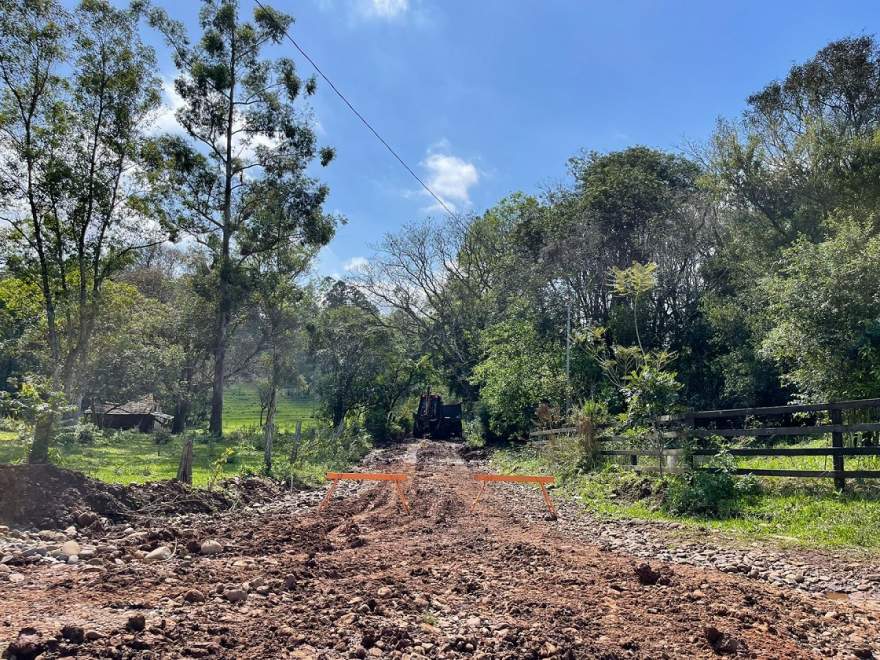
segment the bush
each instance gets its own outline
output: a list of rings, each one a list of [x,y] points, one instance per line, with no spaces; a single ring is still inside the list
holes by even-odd
[[[171,440],[171,434],[169,430],[163,427],[159,427],[154,431],[153,435],[153,439],[156,445],[164,445],[168,444]]]
[[[86,445],[94,445],[96,440],[103,438],[103,433],[97,426],[91,423],[80,421],[76,425],[62,429],[56,436],[56,441],[64,445],[71,445],[75,444]]]
[[[264,445],[264,436],[262,430],[256,426],[247,426],[229,432],[225,434],[224,439],[227,444],[233,444],[243,449],[249,448],[255,450],[262,450]]]
[[[664,502],[664,506],[670,513],[714,517],[730,517],[736,515],[742,501],[757,494],[758,488],[757,483],[752,477],[740,478],[735,476],[736,465],[732,456],[722,450],[709,464],[707,470],[695,470],[679,477],[670,478]]]
[[[486,442],[484,434],[483,422],[478,418],[463,419],[462,428],[462,433],[466,445],[471,448],[480,448],[485,446]]]
[[[599,436],[604,426],[608,425],[610,418],[607,402],[590,399],[584,402],[574,415],[572,420],[577,430],[577,434],[579,449],[578,465],[583,470],[590,470],[598,465],[600,457]]]

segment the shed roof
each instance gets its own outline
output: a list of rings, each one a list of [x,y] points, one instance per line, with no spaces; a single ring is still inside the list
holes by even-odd
[[[139,399],[122,404],[113,402],[97,403],[84,412],[93,414],[106,415],[152,415],[157,418],[165,418],[170,419],[174,417],[160,412],[158,404],[151,393]]]

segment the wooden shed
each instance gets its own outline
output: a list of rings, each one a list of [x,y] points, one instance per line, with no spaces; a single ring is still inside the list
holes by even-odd
[[[91,421],[100,428],[123,429],[136,429],[142,432],[152,432],[157,424],[163,428],[169,428],[174,416],[162,413],[153,395],[148,395],[140,399],[122,404],[109,402],[103,403],[97,403],[85,411]]]

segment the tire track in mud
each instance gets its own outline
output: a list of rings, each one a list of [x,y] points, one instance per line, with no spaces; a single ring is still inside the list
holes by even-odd
[[[279,510],[207,520],[192,532],[198,537],[221,537],[225,551],[215,556],[194,555],[156,564],[131,563],[97,577],[37,575],[43,589],[0,587],[0,601],[12,608],[0,618],[0,634],[31,623],[48,640],[64,623],[98,631],[102,638],[80,644],[58,641],[45,657],[138,657],[461,658],[599,658],[714,657],[719,654],[747,657],[867,657],[880,651],[874,615],[842,603],[830,617],[827,603],[715,571],[651,562],[660,579],[649,585],[637,573],[635,559],[559,535],[550,525],[518,518],[489,487],[476,513],[468,512],[477,488],[456,444],[425,441],[385,453],[364,468],[370,471],[399,471],[413,475],[406,492],[413,512],[404,515],[389,485],[364,484],[334,499],[321,514],[314,509],[296,518]],[[132,613],[146,617],[143,631],[124,629]],[[537,508],[544,506],[537,491],[522,493]],[[28,617],[29,607],[42,607],[41,622]],[[245,595],[238,603],[228,597],[235,590]],[[203,599],[187,600],[187,593],[196,590]]]

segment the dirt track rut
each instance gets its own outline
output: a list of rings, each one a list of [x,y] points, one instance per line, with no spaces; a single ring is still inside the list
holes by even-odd
[[[58,571],[44,565],[23,569],[26,581],[0,585],[0,647],[23,648],[25,640],[49,657],[281,657],[320,658],[375,657],[599,658],[712,657],[721,654],[745,657],[872,657],[880,652],[880,622],[875,611],[757,583],[743,577],[696,567],[651,562],[651,570],[635,570],[644,560],[604,550],[586,540],[569,538],[546,523],[518,518],[490,488],[474,515],[467,510],[478,489],[455,445],[426,442],[383,453],[368,469],[407,472],[413,477],[407,494],[413,511],[403,515],[390,487],[367,485],[336,498],[320,515],[314,507],[298,517],[276,508],[256,513],[224,515],[194,523],[190,530],[171,530],[181,546],[189,539],[220,539],[224,551],[210,556],[180,550],[168,561],[146,564],[140,559],[95,570]],[[522,491],[539,508],[540,494]],[[19,630],[28,626],[30,634],[14,642]],[[58,639],[65,624],[72,640]],[[78,642],[80,631],[95,639]]]

